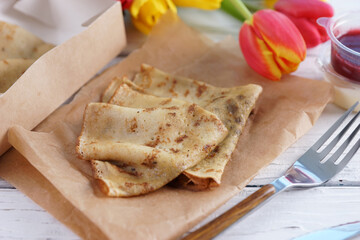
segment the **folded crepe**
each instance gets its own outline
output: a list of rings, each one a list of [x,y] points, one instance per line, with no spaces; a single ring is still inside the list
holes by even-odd
[[[45,43],[45,42],[33,34],[18,26],[4,22],[0,21],[0,52],[1,50],[0,60],[6,59],[17,58],[36,59],[55,46],[51,44]]]
[[[32,63],[42,55],[49,50],[54,47],[54,45],[46,43],[39,38],[27,31],[18,26],[3,22],[0,21],[0,89],[0,93],[4,93],[7,89],[11,87],[14,82],[23,74]]]
[[[175,98],[196,104],[213,113],[221,120],[229,131],[228,136],[203,160],[198,164],[184,171],[184,175],[177,179],[175,185],[194,190],[202,190],[214,186],[218,186],[221,182],[221,178],[227,163],[230,159],[247,120],[262,90],[261,86],[253,84],[230,88],[220,88],[198,81],[182,77],[175,76],[168,74],[148,65],[142,64],[140,73],[136,75],[134,80],[131,86],[135,85],[137,89],[141,89],[145,93],[161,97],[166,97]],[[114,90],[110,88],[106,90],[108,95]]]
[[[101,101],[105,103],[108,103],[114,96],[115,93],[119,88],[121,84],[123,88],[127,86],[136,91],[141,93],[145,93],[144,89],[141,88],[135,84],[125,76],[121,78],[117,77],[115,77],[113,78],[108,86],[103,93],[101,97]],[[118,98],[122,98],[121,94],[119,93],[129,94],[131,93],[129,92],[122,92],[121,87],[118,94],[117,92],[115,99]],[[134,94],[134,92],[133,92],[130,94]]]
[[[260,86],[252,84],[231,88],[218,88],[202,82],[186,78],[173,76],[163,72],[148,65],[142,64],[140,73],[135,76],[134,82],[129,81],[127,78],[114,78],[110,85],[103,94],[103,101],[111,101],[111,95],[115,104],[125,104],[120,100],[116,102],[115,99],[120,99],[125,98],[134,99],[134,96],[128,96],[121,88],[125,88],[124,83],[129,87],[138,92],[143,93],[170,98],[174,101],[174,99],[180,99],[197,104],[218,116],[229,130],[228,136],[203,160],[193,167],[184,171],[172,184],[178,187],[182,187],[193,190],[203,190],[213,186],[218,186],[227,163],[230,159],[246,121],[253,108],[262,90]],[[137,101],[138,107],[149,106],[147,101]],[[120,89],[118,93],[116,89]]]
[[[6,60],[0,60],[0,93],[2,93],[12,86],[15,81],[32,65],[35,60],[33,59],[8,59]]]
[[[153,191],[165,185],[175,178],[185,170],[195,165],[217,146],[226,136],[228,131],[221,121],[217,116],[203,109],[195,104],[191,104],[177,99],[177,106],[158,108],[129,108],[106,103],[90,103],[85,110],[83,126],[77,149],[80,158],[86,160],[92,160],[92,166],[101,190],[108,196],[118,196],[125,197],[143,194]],[[156,97],[152,96],[146,96],[148,102],[155,101]],[[125,99],[130,103],[132,98]],[[165,99],[161,99],[165,105]]]

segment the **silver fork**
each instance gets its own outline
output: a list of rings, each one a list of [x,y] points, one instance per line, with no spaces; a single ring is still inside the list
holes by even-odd
[[[264,186],[241,202],[223,214],[202,227],[183,238],[187,240],[194,239],[210,239],[217,235],[246,214],[263,204],[268,200],[286,189],[293,187],[311,187],[318,186],[326,182],[342,170],[354,155],[360,146],[360,137],[350,150],[338,164],[337,161],[358,132],[360,128],[360,124],[356,127],[350,135],[332,155],[331,157],[324,161],[325,158],[340,140],[353,124],[358,117],[360,113],[359,111],[322,151],[318,151],[324,144],[334,133],[358,104],[357,102],[341,116],[319,140],[309,149],[287,170],[285,174],[271,183]]]

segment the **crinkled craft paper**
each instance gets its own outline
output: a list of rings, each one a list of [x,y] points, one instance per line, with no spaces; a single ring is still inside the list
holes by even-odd
[[[237,42],[230,37],[216,44],[201,35],[187,26],[173,15],[167,14],[155,28],[143,46],[131,54],[124,60],[110,68],[83,87],[71,103],[63,106],[54,112],[33,131],[27,130],[20,126],[12,127],[9,133],[10,142],[15,148],[3,156],[0,162],[0,175],[36,202],[84,239],[175,239],[180,237],[237,193],[263,168],[310,129],[332,97],[332,89],[328,83],[288,75],[279,82],[273,82],[261,77],[248,67],[242,56]],[[147,63],[164,71],[206,82],[216,86],[229,87],[251,83],[260,84],[264,89],[257,106],[256,113],[251,116],[226,169],[220,187],[209,191],[195,192],[167,187],[146,195],[129,198],[109,198],[102,195],[95,186],[89,162],[77,159],[75,149],[78,135],[80,134],[85,106],[90,102],[99,102],[101,94],[114,76],[126,75],[131,79],[143,63]],[[81,61],[73,65],[74,72],[84,67]],[[85,44],[97,40],[86,36],[81,39]],[[289,165],[296,160],[289,158]],[[82,55],[74,49],[73,54]]]

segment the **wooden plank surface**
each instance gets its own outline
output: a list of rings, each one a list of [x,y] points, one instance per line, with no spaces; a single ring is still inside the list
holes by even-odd
[[[12,188],[0,188],[0,239],[8,240],[17,239],[67,239],[65,240],[80,239],[78,237],[44,210],[23,194],[16,189]]]
[[[262,207],[260,211],[256,211],[220,235],[216,239],[226,239],[230,240],[235,239],[253,240],[272,239],[290,239],[308,232],[348,222],[359,220],[360,200],[360,187],[321,187],[317,188],[302,190],[295,190],[284,192]],[[0,239],[27,239],[31,240],[36,239],[67,239],[71,240],[79,238],[45,211],[32,202],[31,200],[15,189],[0,189]],[[247,187],[243,191],[214,213],[206,220],[202,223],[205,223],[217,216],[258,189],[257,187]]]
[[[284,192],[265,205],[258,211],[256,211],[240,222],[220,235],[216,239],[222,239],[233,240],[237,239],[252,240],[275,239],[281,240],[290,239],[304,234],[313,231],[348,222],[359,220],[360,200],[360,187],[322,187],[303,190],[292,190]],[[231,207],[258,189],[248,187],[215,213],[209,217],[210,219],[226,209]]]

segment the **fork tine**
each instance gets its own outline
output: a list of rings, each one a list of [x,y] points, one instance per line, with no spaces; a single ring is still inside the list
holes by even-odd
[[[355,144],[342,160],[337,166],[338,166],[337,171],[337,173],[341,171],[347,164],[352,158],[360,147],[360,137],[357,142]]]
[[[340,140],[343,136],[348,130],[355,121],[360,114],[360,110],[348,123],[336,137],[330,142],[326,148],[322,150],[319,154],[320,159],[323,159],[335,146]],[[347,144],[345,147],[346,148]]]
[[[316,151],[319,149],[338,128],[341,124],[347,117],[355,108],[358,104],[358,102],[357,102],[345,112],[330,128],[311,148],[312,149]]]
[[[349,145],[352,140],[356,135],[360,129],[360,123],[356,128],[351,134],[337,150],[328,160],[328,161],[335,162],[341,155],[345,150],[348,145]]]

